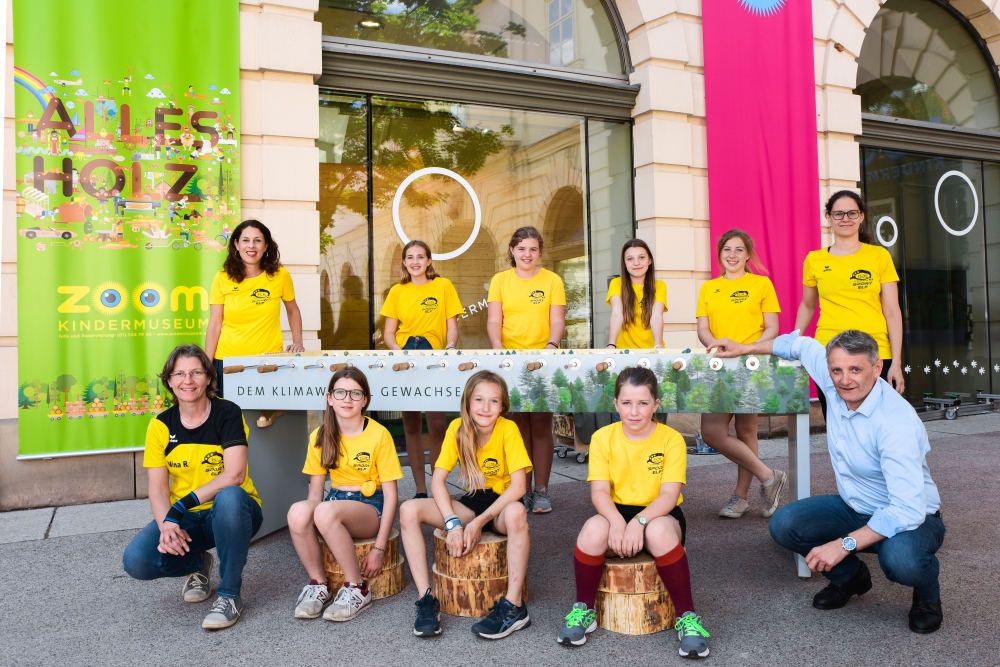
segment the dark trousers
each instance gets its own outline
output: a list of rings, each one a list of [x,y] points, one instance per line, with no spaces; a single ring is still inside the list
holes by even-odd
[[[123,556],[124,570],[133,578],[143,580],[186,576],[203,569],[203,553],[214,547],[217,551],[221,581],[218,587],[219,597],[234,598],[241,594],[242,572],[246,562],[251,539],[260,528],[263,518],[260,506],[239,486],[229,486],[219,491],[210,510],[198,512],[186,512],[180,526],[193,539],[189,544],[190,550],[183,556],[160,553],[157,549],[160,538],[160,530],[155,520],[140,531],[127,547]]]
[[[213,359],[213,365],[217,375],[217,383],[216,394],[218,398],[223,398],[223,383],[224,369],[223,360],[217,359]]]
[[[920,526],[875,543],[862,551],[878,555],[879,565],[889,580],[914,589],[922,601],[933,603],[939,600],[939,562],[935,555],[944,540],[945,527],[939,514],[928,516]],[[799,500],[780,508],[773,516],[769,525],[771,536],[780,545],[805,557],[813,548],[843,537],[867,524],[872,517],[855,512],[839,495],[824,495]],[[850,554],[831,570],[823,573],[833,584],[843,585],[856,575],[862,563],[855,554]]]

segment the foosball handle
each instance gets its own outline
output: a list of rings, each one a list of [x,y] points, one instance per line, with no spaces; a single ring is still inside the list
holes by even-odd
[[[465,362],[458,365],[458,369],[461,371],[466,371],[474,369],[479,365],[474,362]]]
[[[258,373],[266,373],[275,372],[278,370],[279,366],[275,364],[266,364],[264,365],[260,365],[256,368]]]
[[[240,373],[245,371],[245,366],[241,365],[234,365],[232,366],[225,366],[222,373],[226,374]]]
[[[330,364],[329,368],[331,372],[336,372],[340,370],[349,366],[349,363],[340,363],[336,364]]]
[[[392,369],[396,372],[410,369],[413,365],[409,362],[405,362],[401,363],[393,364]]]
[[[533,371],[538,370],[544,368],[545,364],[539,360],[538,362],[534,362],[528,363],[526,367],[528,371]]]
[[[602,362],[597,364],[595,368],[597,372],[602,372],[608,369],[609,368],[609,364],[605,362]]]

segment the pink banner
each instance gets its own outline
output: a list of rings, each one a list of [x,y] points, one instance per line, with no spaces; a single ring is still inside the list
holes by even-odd
[[[820,246],[816,102],[811,7],[811,0],[707,0],[702,3],[703,15],[710,209],[712,248],[721,234],[734,227],[743,229],[754,238],[756,249],[775,286],[782,310],[780,318],[782,334],[791,331],[801,296],[801,272],[804,255]],[[719,274],[713,257],[713,275]]]

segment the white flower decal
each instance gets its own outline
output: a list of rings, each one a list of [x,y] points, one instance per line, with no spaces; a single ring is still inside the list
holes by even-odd
[[[925,374],[929,374],[931,369],[930,366],[925,366],[924,369]]]
[[[979,374],[981,375],[985,374],[985,368],[981,367],[978,370]]]
[[[948,375],[947,374],[951,371],[950,370],[946,365],[943,369],[944,374]]]
[[[939,367],[941,366],[941,362],[939,359],[935,359],[934,363],[935,367]]]
[[[909,374],[911,371],[911,367],[908,365],[903,369],[906,374]]]
[[[968,373],[968,369],[967,368],[963,366],[961,369],[961,373],[964,375],[966,375]]]
[[[975,360],[971,360],[970,364],[972,368],[977,368],[978,364]]]
[[[955,368],[958,368],[959,366],[959,364],[956,359],[955,361],[952,362],[952,363]]]

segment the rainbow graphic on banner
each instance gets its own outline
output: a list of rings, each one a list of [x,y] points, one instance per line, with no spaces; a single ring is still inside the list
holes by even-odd
[[[49,102],[55,97],[54,90],[51,86],[48,86],[34,75],[22,68],[14,66],[14,82],[29,90],[38,101],[43,109],[47,106]]]
[[[774,14],[781,10],[782,6],[785,4],[785,0],[737,0],[741,5],[750,12],[758,16],[769,16]]]

